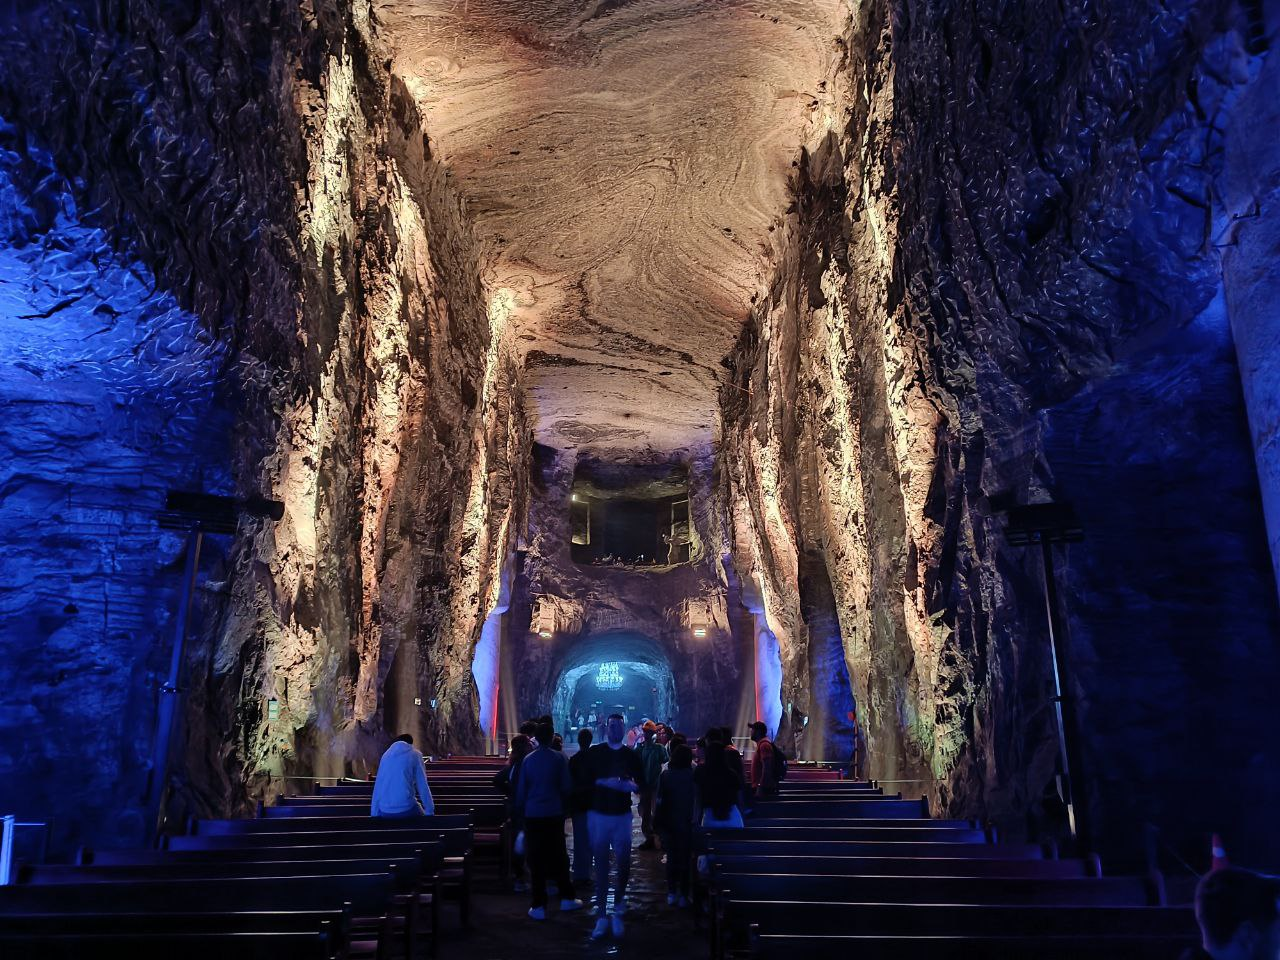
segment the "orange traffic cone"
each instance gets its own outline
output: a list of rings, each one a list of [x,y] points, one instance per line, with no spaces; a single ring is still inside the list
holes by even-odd
[[[1210,873],[1219,870],[1229,867],[1229,863],[1224,846],[1219,835],[1215,833],[1211,839],[1211,860]]]

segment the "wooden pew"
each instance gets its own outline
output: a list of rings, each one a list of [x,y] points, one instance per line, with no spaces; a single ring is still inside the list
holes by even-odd
[[[42,960],[85,960],[89,958],[129,958],[135,960],[228,960],[328,960],[333,954],[329,935],[322,931],[312,932],[240,932],[80,934],[0,934],[0,955],[13,958],[26,957]]]
[[[1186,938],[1127,937],[1120,935],[1010,937],[1006,936],[884,937],[847,935],[833,936],[756,934],[752,938],[748,956],[762,960],[794,960],[798,955],[810,960],[990,960],[1083,960],[1170,960],[1196,941]]]
[[[464,926],[470,926],[472,881],[471,851],[473,843],[471,829],[403,829],[399,830],[313,831],[284,831],[277,833],[255,833],[216,835],[191,835],[166,837],[166,849],[174,851],[218,851],[297,846],[312,848],[325,847],[332,851],[344,847],[359,847],[374,843],[392,843],[418,845],[438,842],[446,859],[438,873],[442,895],[458,901],[460,920]]]
[[[24,864],[17,871],[18,884],[44,885],[109,881],[164,879],[229,879],[259,877],[331,876],[391,872],[396,878],[396,893],[408,893],[420,890],[421,862],[417,856],[397,858],[378,858],[362,860],[316,860],[294,861],[272,860],[265,861],[247,860],[216,862],[169,860],[148,864],[118,865],[90,865]]]
[[[732,855],[797,856],[831,855],[869,857],[882,857],[984,859],[1052,859],[1052,852],[1039,845],[1027,844],[956,843],[849,841],[767,839],[763,840],[747,839],[732,836],[732,831],[724,831],[714,835],[709,841],[709,852]]]
[[[763,817],[752,815],[745,819],[746,826],[750,828],[805,826],[815,828],[837,828],[846,827],[869,828],[891,828],[916,827],[934,829],[978,830],[979,826],[975,821],[963,820],[940,820],[921,818],[863,816],[855,818],[841,817],[822,818],[808,817]]]
[[[756,802],[752,808],[749,820],[760,818],[805,818],[824,819],[869,817],[874,818],[925,819],[930,817],[927,802],[882,797],[866,799],[823,801],[797,800],[761,800]]]
[[[407,942],[412,940],[417,895],[396,896],[396,878],[390,871],[378,873],[287,877],[239,877],[232,879],[159,879],[79,882],[44,885],[23,884],[0,887],[0,918],[33,914],[174,913],[209,912],[224,913],[278,911],[303,911],[350,910],[352,917],[376,930],[380,950],[390,943],[394,916],[401,916]]]
[[[712,878],[715,895],[738,899],[820,900],[877,903],[917,903],[1159,906],[1162,893],[1148,878],[1135,877],[1070,878],[960,877],[882,876],[787,874],[750,874],[721,871]]]
[[[1098,877],[1100,873],[1096,858],[1080,859],[979,859],[957,858],[859,857],[836,855],[752,855],[730,854],[713,851],[708,856],[712,878],[721,873],[773,874],[784,873],[879,876],[1071,878]]]
[[[375,832],[391,832],[409,829],[446,831],[472,828],[472,818],[468,813],[452,815],[441,815],[418,818],[395,819],[367,816],[343,816],[327,817],[301,816],[277,820],[251,819],[192,819],[188,834],[203,836],[220,836],[255,833],[296,832],[350,832],[354,831]]]
[[[758,840],[773,839],[783,840],[858,841],[873,841],[957,843],[982,843],[987,841],[987,835],[983,830],[927,827],[880,827],[866,828],[852,825],[834,827],[800,825],[780,827],[775,826],[755,827],[749,823],[743,828],[717,828],[701,831],[707,836],[722,839]]]
[[[754,923],[762,932],[784,934],[903,936],[992,935],[1045,936],[1112,934],[1132,936],[1194,937],[1199,932],[1192,911],[1186,908],[1111,906],[1030,906],[950,904],[812,902],[726,899],[720,901],[720,923],[732,946],[745,946],[748,928]]]

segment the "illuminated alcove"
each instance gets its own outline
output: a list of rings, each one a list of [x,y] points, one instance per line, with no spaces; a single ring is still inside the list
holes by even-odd
[[[643,718],[667,721],[677,720],[676,686],[672,669],[660,646],[645,635],[632,631],[612,631],[580,640],[570,647],[556,670],[551,702],[551,713],[558,731],[573,729],[575,712],[581,708],[601,714],[622,713],[629,725]],[[616,683],[607,682],[611,676]]]

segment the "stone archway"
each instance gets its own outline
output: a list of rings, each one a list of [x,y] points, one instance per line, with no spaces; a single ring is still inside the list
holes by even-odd
[[[584,638],[569,647],[553,671],[551,714],[558,730],[563,731],[569,727],[570,712],[579,705],[599,703],[606,714],[621,706],[629,724],[644,715],[656,719],[676,721],[678,717],[675,677],[666,654],[660,645],[645,634],[629,629],[614,629]],[[623,684],[619,690],[597,690],[592,686],[601,664],[616,664]]]

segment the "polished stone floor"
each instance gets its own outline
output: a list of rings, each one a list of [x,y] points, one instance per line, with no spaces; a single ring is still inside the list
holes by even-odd
[[[577,891],[589,906],[575,913],[560,915],[553,906],[545,923],[532,921],[525,915],[530,905],[529,894],[503,890],[494,875],[477,877],[474,901],[473,930],[464,933],[458,929],[453,911],[446,911],[440,951],[441,960],[545,960],[568,957],[626,957],[683,960],[702,960],[710,954],[705,925],[695,930],[692,912],[667,906],[662,852],[633,849],[631,878],[627,892],[628,908],[624,918],[625,932],[621,941],[609,936],[594,942],[589,936],[594,923],[588,890]],[[633,833],[633,848],[642,841],[637,816]]]

